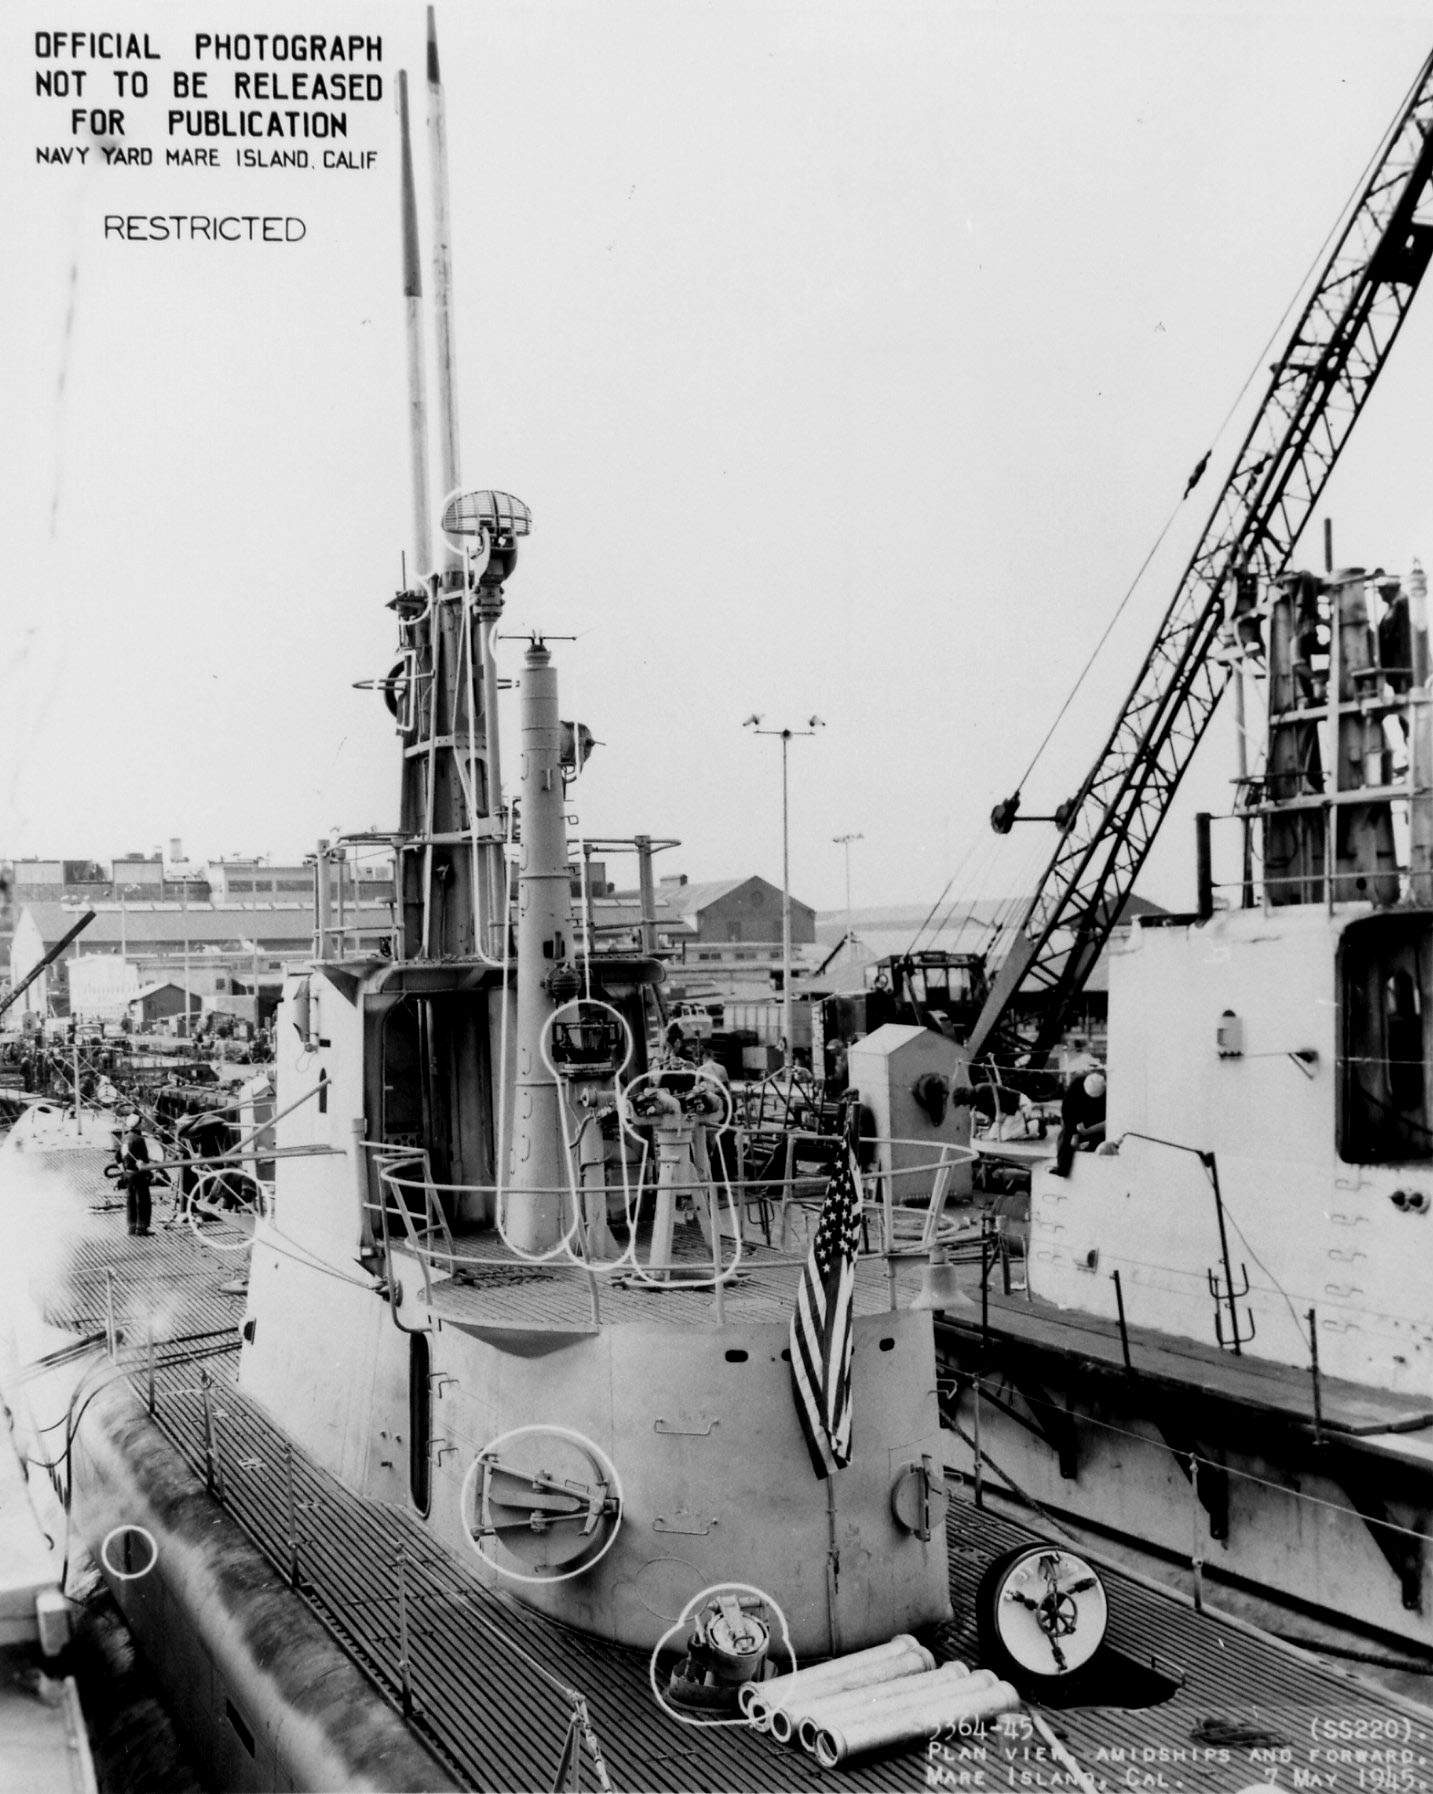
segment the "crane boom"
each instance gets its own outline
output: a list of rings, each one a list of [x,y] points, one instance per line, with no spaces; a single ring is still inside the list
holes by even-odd
[[[1041,1060],[1059,1038],[1067,1013],[1108,938],[1228,680],[1229,666],[1212,656],[1236,573],[1272,580],[1285,567],[1380,372],[1433,254],[1433,220],[1416,216],[1433,178],[1433,61],[1429,56],[1272,373],[1271,382],[1155,638],[1104,746],[1064,817],[1061,837],[1012,940],[968,1043],[973,1058],[987,1049],[1018,991],[1044,993],[1038,1023],[1023,1045]]]
[[[79,919],[45,954],[29,973],[0,1000],[0,1015],[4,1014],[30,986],[65,950],[95,918],[96,912],[88,909]]]

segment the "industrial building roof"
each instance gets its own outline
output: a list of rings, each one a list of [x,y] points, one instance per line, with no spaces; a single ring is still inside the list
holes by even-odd
[[[659,904],[665,902],[671,909],[684,918],[692,917],[728,895],[750,884],[760,884],[779,894],[779,888],[759,875],[750,874],[724,880],[682,884],[662,882],[657,894]],[[794,906],[815,914],[813,906],[803,902],[793,894],[791,901]]]
[[[132,904],[99,910],[77,941],[81,952],[97,947],[147,946],[188,941],[194,946],[230,946],[242,950],[248,945],[300,945],[314,936],[312,905],[278,906],[217,906],[209,904]],[[25,905],[20,918],[29,917],[46,946],[63,937],[84,911],[74,906],[43,902]],[[348,932],[379,933],[392,931],[393,919],[388,905],[347,909],[343,925]]]

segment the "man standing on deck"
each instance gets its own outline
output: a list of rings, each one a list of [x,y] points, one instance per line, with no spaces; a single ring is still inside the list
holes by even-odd
[[[132,1113],[126,1118],[119,1150],[121,1171],[119,1181],[126,1192],[126,1209],[129,1234],[136,1236],[150,1235],[151,1193],[150,1152],[141,1128],[139,1114]]]
[[[1105,1135],[1106,1107],[1106,1081],[1103,1073],[1092,1071],[1075,1078],[1067,1089],[1062,1104],[1061,1124],[1053,1175],[1068,1176],[1077,1147],[1091,1149],[1103,1142]]]

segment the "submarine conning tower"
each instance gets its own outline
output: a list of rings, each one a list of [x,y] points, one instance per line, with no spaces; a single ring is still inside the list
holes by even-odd
[[[653,953],[596,950],[572,919],[566,790],[593,745],[587,729],[561,721],[549,648],[534,639],[521,666],[521,800],[505,805],[499,770],[493,637],[530,512],[504,491],[461,491],[446,461],[441,506],[428,508],[416,229],[404,229],[414,487],[413,579],[393,599],[399,654],[382,686],[398,730],[400,764],[399,915],[391,957],[330,955],[291,980],[280,1019],[275,1192],[256,1223],[238,1380],[299,1445],[359,1495],[404,1510],[489,1583],[589,1634],[655,1649],[713,1589],[761,1601],[790,1653],[841,1652],[950,1615],[931,1314],[898,1306],[899,1265],[942,1226],[953,1150],[865,1190],[859,1169],[786,1172],[781,1191],[746,1202],[729,1096],[696,1069],[647,1067],[663,967]],[[798,1404],[795,1353],[813,1353],[818,1322],[794,1330],[801,1293],[833,1314],[828,1388]],[[842,1452],[818,1473],[807,1434],[816,1402],[843,1406]],[[813,1296],[815,1241],[839,1231],[853,1262]],[[405,88],[400,85],[405,227],[413,218]],[[901,1226],[907,1192],[921,1205],[916,1247]],[[433,514],[444,542],[429,550]]]
[[[450,499],[443,516],[444,532],[473,538],[477,551],[391,600],[399,621],[400,658],[388,680],[401,741],[399,878],[403,960],[502,959],[505,919],[504,818],[495,718],[497,681],[491,638],[503,611],[504,585],[516,564],[518,539],[532,528],[528,507],[507,493],[480,490]]]

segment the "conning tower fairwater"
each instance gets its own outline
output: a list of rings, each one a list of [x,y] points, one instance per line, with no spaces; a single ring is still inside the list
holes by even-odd
[[[277,1192],[256,1229],[239,1382],[308,1450],[358,1492],[419,1514],[435,1536],[530,1603],[603,1637],[654,1646],[712,1586],[757,1589],[797,1655],[857,1648],[950,1613],[931,1315],[896,1308],[898,1257],[922,1258],[939,1221],[957,1151],[941,1148],[891,1170],[874,1197],[853,1287],[851,1462],[824,1479],[815,1475],[793,1395],[789,1320],[830,1163],[752,1193],[729,1176],[742,1153],[726,1097],[705,1077],[647,1069],[662,966],[650,956],[579,951],[570,895],[569,794],[592,737],[561,718],[551,653],[536,637],[522,654],[520,799],[506,805],[498,776],[494,636],[531,513],[501,490],[450,491],[442,504],[440,563],[394,598],[399,656],[382,686],[397,727],[402,767],[398,854],[401,915],[392,958],[355,958],[326,936],[312,970],[290,981],[278,1022]],[[416,568],[428,566],[420,291],[404,98],[405,298],[413,390]],[[901,1244],[894,1212],[907,1195],[926,1202]]]

